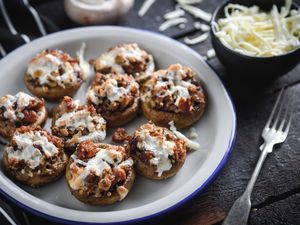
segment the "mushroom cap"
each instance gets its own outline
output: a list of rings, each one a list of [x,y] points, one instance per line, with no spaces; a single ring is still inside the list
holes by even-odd
[[[134,0],[112,0],[108,1],[98,0],[65,0],[64,4],[66,12],[70,19],[77,23],[84,25],[93,24],[102,24],[109,23],[109,24],[117,22],[120,18],[124,17],[134,4]]]

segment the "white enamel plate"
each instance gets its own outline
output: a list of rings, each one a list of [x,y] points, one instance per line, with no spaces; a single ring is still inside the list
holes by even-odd
[[[0,88],[0,95],[15,94],[19,91],[27,91],[23,82],[23,77],[28,61],[37,53],[45,49],[52,49],[57,48],[70,53],[74,58],[83,41],[87,44],[86,59],[92,59],[98,56],[109,48],[117,44],[135,42],[152,54],[156,60],[157,69],[167,68],[170,64],[179,63],[190,67],[199,74],[199,78],[203,83],[207,97],[207,108],[202,119],[194,125],[199,136],[196,141],[200,143],[201,149],[197,151],[189,152],[185,164],[175,177],[162,181],[153,181],[137,176],[133,189],[123,201],[110,206],[90,206],[80,202],[72,196],[63,177],[56,182],[37,189],[26,187],[15,182],[5,175],[1,165],[0,176],[0,189],[1,193],[23,208],[46,218],[70,224],[87,224],[116,223],[143,220],[166,212],[183,203],[198,193],[212,181],[226,162],[234,141],[236,130],[236,119],[234,109],[231,101],[221,82],[215,73],[196,52],[182,44],[167,37],[154,33],[127,28],[108,26],[76,29],[60,32],[41,38],[19,48],[0,61],[0,75],[1,79]],[[147,121],[142,115],[124,128],[131,133],[142,124]],[[86,90],[91,80],[90,78],[80,89],[74,97],[84,102]],[[109,130],[106,142],[110,142],[112,130]],[[0,154],[2,159],[3,146],[1,147]],[[45,129],[49,129],[49,120]]]

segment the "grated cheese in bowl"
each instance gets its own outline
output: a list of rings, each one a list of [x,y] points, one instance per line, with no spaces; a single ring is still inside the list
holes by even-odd
[[[270,12],[264,12],[257,6],[248,7],[238,4],[228,4],[224,9],[225,18],[222,18],[212,24],[214,33],[225,46],[239,53],[246,55],[260,57],[270,57],[284,54],[300,47],[300,10],[291,9],[292,1],[290,0],[286,0],[285,6],[281,7],[280,11],[274,4]]]

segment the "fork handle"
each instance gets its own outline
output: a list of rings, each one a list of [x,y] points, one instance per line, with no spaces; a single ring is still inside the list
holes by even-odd
[[[267,143],[265,143],[261,152],[258,162],[256,164],[255,168],[249,181],[246,188],[245,192],[248,192],[250,197],[254,186],[258,176],[261,170],[263,164],[265,160],[268,153],[272,152],[273,146],[273,144]]]
[[[251,207],[251,203],[250,196],[247,192],[245,192],[235,201],[222,225],[243,225],[247,224],[247,222]]]
[[[268,153],[272,151],[273,145],[271,144],[265,144],[255,168],[250,180],[243,194],[235,201],[222,225],[246,225],[247,223],[251,207],[251,199],[250,199],[253,188],[258,176],[264,162]]]

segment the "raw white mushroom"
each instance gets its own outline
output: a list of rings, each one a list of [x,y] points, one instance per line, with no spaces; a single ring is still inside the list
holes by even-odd
[[[65,0],[65,10],[70,19],[77,23],[85,25],[92,24],[97,24],[114,23],[121,18],[124,17],[134,4],[134,0]]]

